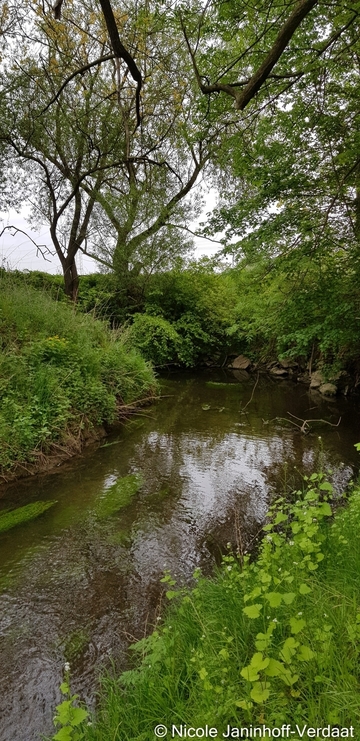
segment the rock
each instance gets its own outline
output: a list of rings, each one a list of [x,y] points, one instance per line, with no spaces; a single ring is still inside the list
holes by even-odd
[[[344,393],[346,395],[351,387],[352,383],[352,379],[349,373],[345,370],[341,370],[329,379],[331,382],[336,383],[337,388],[340,393]]]
[[[297,381],[301,383],[309,384],[310,382],[310,377],[308,373],[306,372],[302,373],[297,376]]]
[[[331,383],[323,383],[318,389],[320,393],[326,396],[335,396],[337,392],[337,388],[335,384]]]
[[[281,376],[281,377],[289,375],[288,374],[288,370],[282,367],[275,366],[275,367],[270,368],[270,372],[272,375]]]
[[[279,360],[279,362],[280,366],[285,369],[294,369],[298,367],[298,363],[292,359],[290,358],[285,358],[281,360]]]
[[[234,369],[242,370],[246,370],[252,365],[252,361],[248,358],[246,356],[240,355],[234,359],[230,367]]]
[[[311,374],[310,388],[314,389],[318,388],[322,385],[326,385],[325,380],[321,372],[322,371],[315,371],[315,372]]]
[[[243,382],[248,381],[251,377],[251,376],[247,371],[243,370],[232,370],[232,374],[238,381]]]

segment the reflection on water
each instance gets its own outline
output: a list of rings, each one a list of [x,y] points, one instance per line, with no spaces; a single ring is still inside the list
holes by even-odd
[[[197,565],[209,572],[219,551],[229,541],[236,544],[235,520],[246,545],[261,527],[271,490],[282,491],[299,483],[301,472],[330,462],[339,490],[350,476],[357,459],[353,444],[358,441],[359,401],[352,399],[326,400],[291,382],[260,378],[251,403],[243,410],[250,398],[255,379],[243,374],[239,380],[221,373],[169,378],[163,381],[164,398],[155,406],[143,410],[143,416],[129,422],[102,446],[86,450],[84,455],[53,474],[8,486],[0,502],[2,510],[38,500],[58,500],[56,505],[38,518],[0,536],[0,690],[0,741],[31,741],[52,730],[51,721],[55,705],[59,700],[58,687],[65,658],[72,665],[72,687],[89,703],[93,702],[97,669],[113,660],[118,667],[126,666],[128,645],[152,627],[161,607],[161,576],[166,568],[181,582],[189,583]],[[140,473],[142,483],[123,508],[106,517],[96,515],[105,512],[103,502],[121,478]],[[293,426],[273,419],[287,416],[288,411],[302,419],[312,417],[336,423],[340,414],[343,420],[338,428],[322,425],[306,437]]]

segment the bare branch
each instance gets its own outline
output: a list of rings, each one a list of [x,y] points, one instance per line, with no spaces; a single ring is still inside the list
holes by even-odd
[[[14,234],[10,235],[15,237],[15,234],[20,233],[26,236],[32,243],[36,248],[38,254],[39,251],[45,261],[51,262],[45,255],[46,252],[51,255],[53,255],[56,253],[51,252],[50,248],[45,244],[39,244],[33,240],[29,234],[23,230],[18,228],[13,225],[9,225],[4,227],[0,233],[0,239],[6,230],[14,230]]]

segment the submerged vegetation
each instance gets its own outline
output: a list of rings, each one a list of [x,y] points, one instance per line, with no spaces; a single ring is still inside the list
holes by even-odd
[[[4,477],[15,470],[30,471],[50,454],[64,456],[80,449],[86,437],[96,438],[100,426],[114,423],[134,403],[154,395],[156,387],[153,371],[136,350],[132,348],[117,334],[109,330],[105,324],[88,315],[80,314],[65,303],[57,302],[44,293],[25,285],[12,285],[11,280],[1,279],[0,318],[1,337],[0,360],[1,379],[0,442],[0,469]]]
[[[240,737],[239,728],[291,726],[295,740],[313,735],[311,728],[325,728],[324,737],[355,737],[360,719],[359,680],[360,596],[358,577],[360,566],[360,489],[355,489],[346,508],[339,509],[330,523],[332,487],[321,474],[312,474],[304,491],[294,492],[291,503],[280,496],[270,508],[257,558],[252,562],[246,554],[229,552],[219,573],[212,579],[204,579],[199,572],[194,574],[196,585],[191,591],[178,589],[168,573],[163,580],[168,589],[167,596],[173,602],[162,624],[148,637],[133,645],[134,668],[116,678],[104,678],[100,705],[93,721],[82,728],[79,738],[94,741],[110,738],[114,741],[151,741],[156,726],[166,725],[169,737],[174,726],[178,729],[171,737],[184,737],[186,728],[200,729],[196,736],[203,736],[205,727],[217,729],[212,737]],[[273,737],[268,730],[261,737]]]
[[[0,533],[11,529],[23,523],[36,518],[57,503],[54,501],[37,501],[10,511],[0,512]]]

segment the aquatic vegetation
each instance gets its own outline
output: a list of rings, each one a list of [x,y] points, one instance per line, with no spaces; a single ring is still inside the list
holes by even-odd
[[[30,520],[35,519],[55,504],[56,504],[56,500],[50,501],[39,501],[11,510],[7,510],[4,512],[0,513],[0,533],[8,530]]]
[[[66,661],[70,662],[77,658],[83,651],[89,641],[89,633],[84,629],[80,629],[74,631],[67,635],[64,641],[62,642],[64,654]]]
[[[131,474],[119,479],[103,493],[96,503],[95,508],[95,513],[97,517],[101,519],[112,515],[129,504],[134,496],[141,487],[143,482],[140,474]]]

